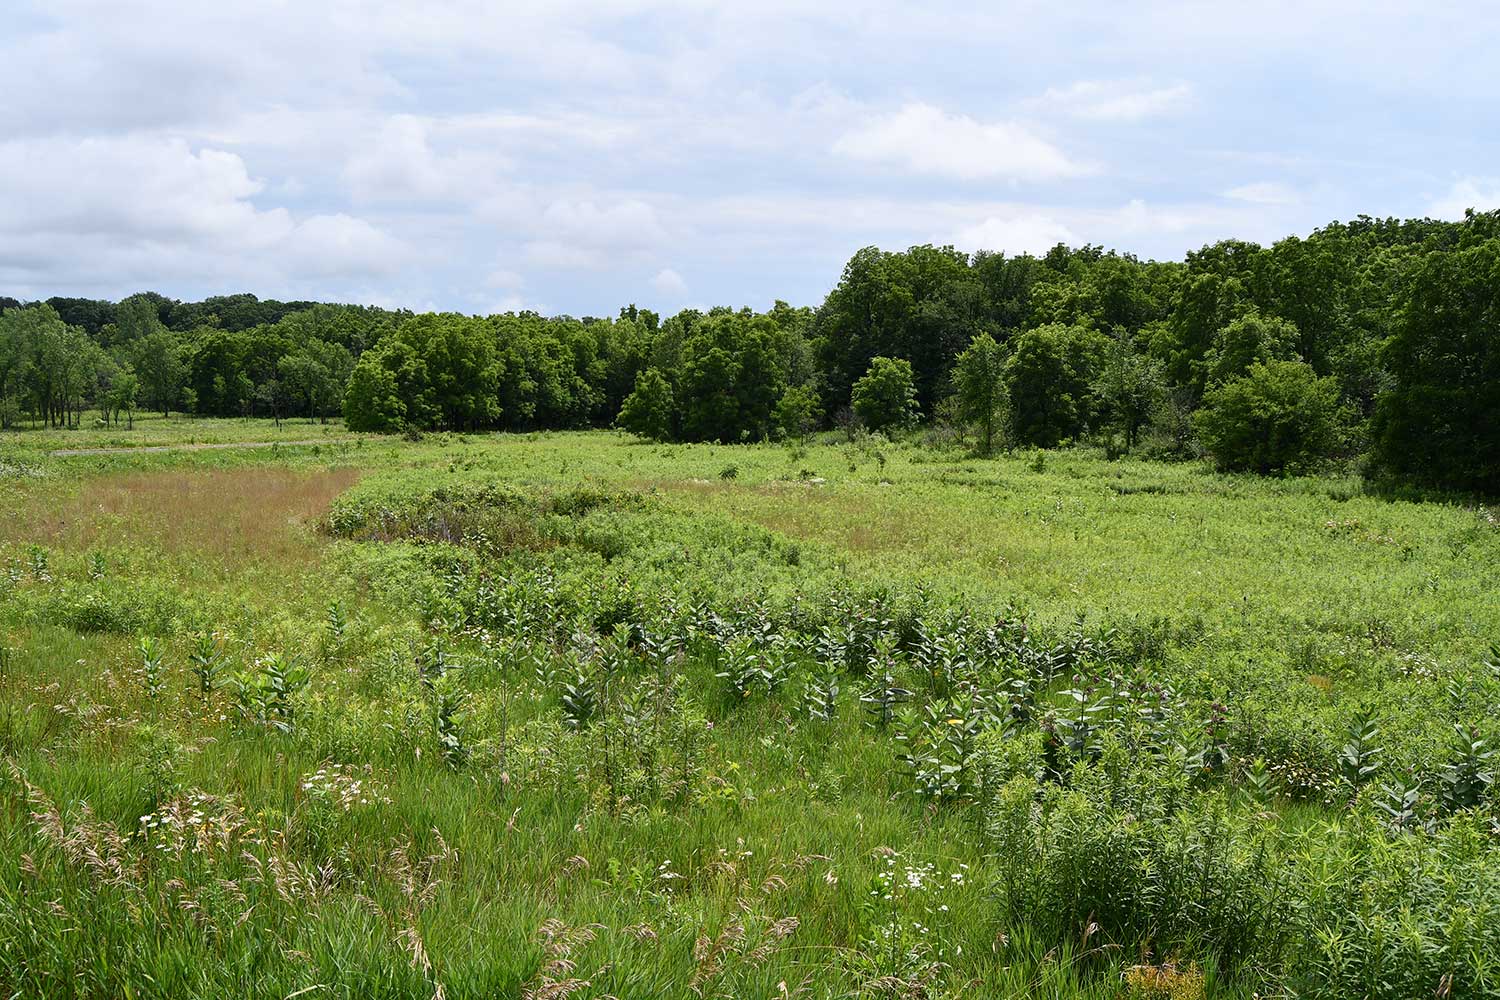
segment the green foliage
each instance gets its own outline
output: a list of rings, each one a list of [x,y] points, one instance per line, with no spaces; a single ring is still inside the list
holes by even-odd
[[[1106,419],[1124,435],[1126,449],[1133,449],[1137,444],[1141,428],[1161,409],[1168,391],[1164,368],[1156,359],[1138,353],[1124,337],[1115,337],[1092,388]]]
[[[815,327],[830,400],[849,400],[854,383],[867,373],[876,357],[901,358],[911,363],[920,406],[929,408],[937,403],[939,388],[956,354],[968,343],[980,321],[975,308],[983,299],[981,277],[969,268],[967,256],[949,247],[918,246],[904,253],[883,252],[873,246],[859,251],[848,261],[838,285],[830,292],[817,315]]]
[[[179,400],[186,371],[183,363],[181,346],[176,337],[158,325],[129,342],[131,366],[138,378],[145,403],[165,416]]]
[[[467,745],[458,716],[464,705],[464,698],[460,692],[445,689],[435,693],[433,702],[434,724],[440,757],[451,770],[460,770],[467,764],[471,755],[471,748]]]
[[[450,314],[426,314],[409,319],[379,346],[363,355],[351,374],[351,387],[345,398],[345,415],[356,429],[391,430],[404,425],[469,429],[490,425],[500,416],[499,388],[503,365],[487,325],[481,320]]]
[[[1222,384],[1246,376],[1253,364],[1296,359],[1295,346],[1298,341],[1298,332],[1292,324],[1280,318],[1263,316],[1257,312],[1251,312],[1234,320],[1218,332],[1205,361],[1208,385]]]
[[[1369,713],[1357,717],[1352,723],[1348,741],[1340,751],[1339,763],[1343,780],[1355,791],[1375,777],[1380,771],[1383,750],[1379,743],[1380,730],[1378,725]]]
[[[821,420],[820,405],[816,394],[809,386],[791,386],[783,392],[774,409],[772,418],[779,436],[786,439],[799,440],[816,430]]]
[[[1337,386],[1332,379],[1319,378],[1310,366],[1297,360],[1251,364],[1245,376],[1210,389],[1193,421],[1204,444],[1222,469],[1255,471],[1264,474],[1310,471],[1332,455],[1339,443],[1340,417]]]
[[[311,674],[295,658],[273,652],[261,659],[255,669],[239,673],[230,680],[235,704],[241,720],[251,725],[291,733],[295,730],[296,704],[299,696],[311,681]]]
[[[600,694],[595,678],[589,673],[581,671],[575,674],[571,680],[563,685],[559,698],[565,725],[574,730],[584,729],[593,721],[599,712]]]
[[[1082,434],[1096,417],[1099,409],[1092,385],[1103,368],[1110,341],[1095,331],[1082,327],[1053,324],[1026,331],[1013,342],[1012,355],[1006,369],[1006,384],[1011,402],[1013,427],[1018,441],[1048,447]]]
[[[865,374],[854,384],[852,392],[852,409],[867,428],[874,431],[901,430],[915,424],[920,417],[911,363],[903,359],[876,356]]]
[[[682,368],[677,396],[682,405],[682,434],[687,440],[732,442],[763,439],[771,435],[773,410],[786,388],[788,355],[781,348],[788,335],[771,317],[725,311],[717,311],[697,321],[682,345]]]
[[[634,389],[623,402],[615,424],[640,437],[651,440],[664,441],[672,439],[675,408],[671,386],[659,370],[652,368],[642,371],[636,380]]]
[[[407,411],[398,386],[396,374],[384,362],[384,355],[369,351],[354,367],[344,399],[344,411],[345,421],[350,430],[387,432],[400,429],[405,423]]]
[[[156,703],[165,689],[164,666],[164,650],[159,639],[153,636],[141,638],[138,646],[144,689],[149,702]]]
[[[212,633],[204,632],[195,637],[188,658],[196,684],[196,692],[204,699],[209,698],[217,688],[224,660],[224,656],[218,637]]]
[[[1500,239],[1492,239],[1458,252],[1432,252],[1415,268],[1410,283],[1410,296],[1387,352],[1387,362],[1396,385],[1378,399],[1373,430],[1374,458],[1388,475],[1427,486],[1500,495],[1500,381],[1500,338],[1494,333],[1500,320]]]
[[[979,333],[956,359],[953,372],[959,418],[977,427],[980,435],[981,455],[992,453],[997,435],[1003,432],[1009,409],[1009,401],[1004,380],[1006,359],[1002,347],[987,333]]]

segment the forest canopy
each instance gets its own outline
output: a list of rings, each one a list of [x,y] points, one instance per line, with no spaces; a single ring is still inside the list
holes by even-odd
[[[102,422],[130,425],[138,409],[212,416],[343,417],[354,430],[524,430],[617,425],[649,438],[732,442],[796,436],[827,426],[901,433],[915,424],[980,449],[1098,441],[1115,454],[1136,449],[1160,457],[1209,455],[1222,468],[1281,473],[1343,462],[1377,479],[1453,491],[1500,494],[1500,213],[1469,213],[1462,222],[1360,218],[1264,246],[1237,241],[1215,243],[1174,262],[1146,261],[1093,246],[1057,246],[1042,256],[960,252],[950,247],[859,250],[819,308],[685,310],[668,318],[630,305],[611,318],[511,314],[479,316],[260,299],[245,293],[183,303],[149,291],[116,302],[58,297],[31,303],[0,297],[0,426],[78,426],[91,408]]]

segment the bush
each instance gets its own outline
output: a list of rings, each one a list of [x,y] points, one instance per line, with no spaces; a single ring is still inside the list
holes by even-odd
[[[853,387],[852,408],[866,427],[873,431],[905,428],[915,423],[919,415],[912,365],[907,360],[884,357],[878,357],[873,360],[867,373]]]
[[[772,419],[780,436],[790,439],[801,439],[816,429],[821,418],[817,396],[810,388],[803,386],[793,386],[783,393],[773,412]]]
[[[637,377],[634,390],[624,401],[616,422],[618,426],[640,437],[652,440],[665,441],[671,439],[674,410],[672,388],[659,370],[652,368],[644,371]]]
[[[1193,422],[1204,444],[1222,470],[1249,470],[1264,474],[1310,471],[1331,454],[1339,440],[1339,394],[1335,380],[1318,377],[1311,367],[1301,361],[1274,361],[1252,364],[1244,376],[1209,390]]]

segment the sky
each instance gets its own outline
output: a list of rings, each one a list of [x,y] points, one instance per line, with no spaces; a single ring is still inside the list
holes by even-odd
[[[1016,253],[1089,243],[1164,260],[1227,237],[1266,243],[1356,215],[1452,218],[1500,206],[1500,12],[1495,3],[1223,2],[721,3],[704,0],[560,0],[519,4],[489,0],[8,0],[0,41],[0,293],[24,299],[69,295],[115,298],[148,288],[182,300],[232,292],[476,313],[531,309],[550,314],[612,315],[627,302],[669,313],[684,307],[818,305],[856,249],[930,243]]]

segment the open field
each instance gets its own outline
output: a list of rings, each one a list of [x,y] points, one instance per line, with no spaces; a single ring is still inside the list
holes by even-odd
[[[23,431],[0,439],[0,985],[15,996],[497,997],[1491,996],[1500,990],[1500,827],[1492,750],[1500,720],[1500,516],[1481,506],[1380,500],[1349,478],[1256,479],[1075,449],[984,458],[870,438],[785,446],[646,445],[616,434],[354,436],[331,424],[139,419],[136,431]],[[275,442],[276,447],[53,456],[57,449]]]
[[[322,423],[305,419],[285,420],[279,425],[269,419],[195,418],[179,415],[164,417],[151,412],[135,415],[132,428],[123,425],[87,426],[72,430],[24,427],[0,432],[0,453],[23,454],[61,450],[84,451],[99,449],[144,449],[164,447],[185,448],[204,445],[283,443],[314,441],[347,442],[358,440],[360,436],[346,432],[339,421]]]

